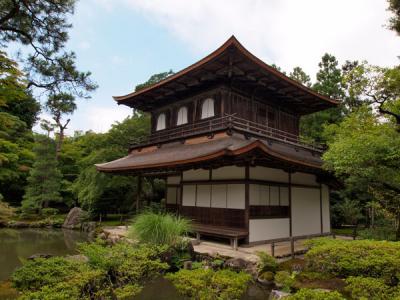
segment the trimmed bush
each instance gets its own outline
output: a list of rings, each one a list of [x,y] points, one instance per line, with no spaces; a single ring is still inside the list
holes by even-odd
[[[295,272],[290,273],[286,271],[279,271],[275,274],[274,281],[275,279],[275,284],[279,287],[284,291],[286,292],[290,292],[296,281],[296,277],[297,273]]]
[[[367,299],[374,300],[389,299],[393,299],[393,292],[394,292],[392,288],[385,284],[384,280],[380,279],[364,277],[350,277],[345,280],[347,284],[345,289],[350,295],[352,299]]]
[[[59,213],[59,210],[55,208],[44,208],[41,210],[41,214],[46,217],[48,217],[56,215]]]
[[[289,296],[283,299],[292,300],[345,300],[345,299],[339,292],[335,291],[327,291],[316,289],[311,289],[303,288],[305,289],[301,289],[294,294]]]
[[[12,277],[13,286],[17,288],[22,294],[20,299],[42,299],[47,300],[60,299],[122,299],[133,296],[139,293],[143,284],[159,275],[168,268],[167,264],[161,262],[159,258],[166,247],[151,247],[144,245],[133,247],[129,244],[121,242],[113,246],[96,243],[84,244],[80,245],[80,251],[88,258],[88,262],[77,261],[61,257],[55,257],[47,259],[34,259],[15,271]]]
[[[377,278],[382,278],[389,284],[396,285],[400,274],[400,243],[383,241],[359,240],[353,241],[337,240],[324,238],[326,239],[317,239],[309,241],[308,244],[311,248],[305,255],[307,265],[310,270],[322,273],[326,273],[343,278],[351,276],[361,276]]]
[[[277,270],[278,264],[275,258],[262,251],[259,251],[256,253],[259,258],[259,261],[257,265],[257,269],[259,274],[270,271],[270,272],[274,272]]]
[[[237,273],[230,270],[224,270],[214,271],[210,269],[198,269],[194,270],[181,270],[175,273],[166,274],[166,279],[170,279],[180,294],[191,299],[202,300],[227,300],[240,299],[243,294],[246,290],[251,278],[249,274],[242,272]]]
[[[148,243],[158,245],[167,245],[172,246],[178,243],[182,237],[188,234],[191,230],[191,222],[187,219],[167,213],[167,214],[150,212],[144,212],[136,217],[132,225],[128,234],[132,238],[137,239],[143,243]]]

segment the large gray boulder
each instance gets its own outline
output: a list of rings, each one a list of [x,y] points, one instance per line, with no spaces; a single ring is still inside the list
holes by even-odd
[[[84,220],[87,214],[85,211],[78,207],[75,207],[71,209],[66,218],[62,226],[63,228],[70,229],[80,229],[82,221]]]

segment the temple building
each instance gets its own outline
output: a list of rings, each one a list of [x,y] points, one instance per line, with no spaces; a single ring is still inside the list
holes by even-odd
[[[305,143],[299,136],[299,121],[302,116],[337,106],[338,102],[318,93],[289,78],[253,55],[241,45],[235,37],[232,37],[219,48],[201,60],[177,73],[153,85],[136,92],[114,98],[118,103],[151,114],[151,132],[146,139],[131,145],[128,155],[117,160],[96,165],[98,171],[105,172],[165,178],[167,183],[166,200],[167,209],[193,220],[197,234],[229,238],[236,248],[238,243],[251,244],[330,234],[330,208],[329,201],[331,176],[323,170],[321,156],[324,150],[317,145]]]

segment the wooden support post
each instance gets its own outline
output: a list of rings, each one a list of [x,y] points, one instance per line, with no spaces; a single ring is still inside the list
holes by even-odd
[[[274,257],[275,257],[275,242],[272,242],[271,245],[271,256]]]
[[[292,236],[290,240],[291,246],[291,258],[294,259],[295,257],[295,250],[294,243],[294,239]]]
[[[238,249],[238,238],[236,237],[232,239],[233,241],[233,248],[236,252]]]
[[[139,175],[137,177],[137,187],[136,204],[136,213],[140,212],[139,211],[140,206],[140,202],[142,187],[142,177],[143,176]]]

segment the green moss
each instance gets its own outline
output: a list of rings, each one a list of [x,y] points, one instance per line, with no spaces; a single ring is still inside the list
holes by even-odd
[[[384,280],[380,279],[364,277],[350,277],[345,280],[347,284],[344,290],[348,292],[352,299],[367,299],[374,300],[389,299],[393,299],[394,297],[395,290],[389,286],[385,284]]]
[[[167,274],[166,278],[172,281],[172,282],[180,294],[191,299],[202,300],[224,300],[239,299],[246,290],[251,278],[249,274],[242,272],[237,273],[230,270],[223,270],[215,271],[208,269],[197,269],[195,270],[181,270],[176,273]]]
[[[328,274],[344,278],[351,276],[361,276],[377,278],[381,278],[388,282],[392,282],[394,278],[398,278],[400,262],[400,243],[383,241],[359,240],[351,241],[328,239],[317,239],[309,241],[308,244],[311,248],[305,255],[307,266],[311,271]]]
[[[339,292],[335,291],[327,291],[315,289],[300,289],[300,290],[296,292],[296,293],[285,298],[285,299],[290,300],[345,300],[345,299]]]

